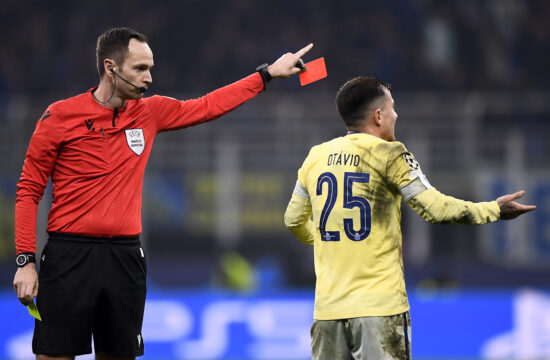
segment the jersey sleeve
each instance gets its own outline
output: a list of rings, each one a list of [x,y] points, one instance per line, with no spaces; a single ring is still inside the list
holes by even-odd
[[[308,175],[312,167],[315,162],[315,158],[316,158],[315,154],[319,152],[320,145],[314,145],[310,150],[307,156],[303,162],[298,172],[297,184],[294,190],[295,195],[300,188],[297,186],[300,185],[303,193],[303,197],[309,197],[308,184],[309,186]]]
[[[285,212],[284,219],[285,225],[298,239],[306,244],[313,245],[314,241],[314,234],[317,228],[311,219],[312,209],[309,193],[307,189],[307,170],[309,155],[302,165],[298,172],[298,179],[296,182],[291,199]]]
[[[387,178],[392,188],[401,194],[405,200],[407,200],[420,193],[432,187],[431,186],[422,171],[419,164],[412,153],[408,152],[404,145],[399,142],[394,142],[385,145],[388,146],[389,144],[388,157]]]
[[[15,237],[16,253],[36,251],[36,224],[38,205],[43,195],[48,179],[52,172],[63,139],[64,129],[60,114],[51,105],[38,121],[34,132],[31,138],[25,159],[21,176],[17,184],[15,211]]]
[[[300,195],[293,193],[284,215],[285,226],[302,242],[309,245],[313,245],[314,241],[315,224],[313,222],[310,218],[312,213],[311,203],[309,197],[305,198]]]
[[[500,220],[500,207],[496,201],[475,203],[458,199],[442,194],[434,188],[431,188],[409,199],[407,203],[411,208],[426,220],[432,223],[480,224],[484,224]]]
[[[441,193],[432,187],[423,173],[418,162],[402,143],[394,142],[391,146],[389,153],[390,162],[388,168],[388,178],[393,187],[398,191],[411,208],[426,220],[432,223],[481,224],[497,221],[500,217],[500,209],[496,201],[475,203],[458,199]]]
[[[179,100],[167,97],[157,95],[144,99],[149,107],[157,126],[157,132],[175,130],[199,124],[208,121],[213,120],[229,112],[259,94],[264,88],[263,81],[258,72],[231,84],[211,92],[197,99],[183,100]]]

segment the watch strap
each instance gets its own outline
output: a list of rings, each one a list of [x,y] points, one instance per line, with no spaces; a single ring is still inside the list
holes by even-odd
[[[23,252],[16,255],[16,263],[18,267],[22,267],[28,264],[29,263],[36,263],[36,258],[34,253],[30,252]]]
[[[266,87],[266,83],[270,81],[272,78],[271,74],[269,73],[268,68],[269,65],[266,63],[257,67],[256,70],[260,75],[263,81],[264,85],[264,91]]]

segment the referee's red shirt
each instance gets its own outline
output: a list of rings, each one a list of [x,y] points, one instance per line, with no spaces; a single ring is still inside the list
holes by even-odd
[[[15,209],[16,253],[27,251],[36,252],[36,222],[38,205],[50,175],[53,183],[53,201],[48,220],[47,231],[96,236],[113,236],[136,235],[141,233],[141,217],[142,187],[145,168],[156,133],[184,128],[214,119],[232,110],[263,91],[263,81],[257,72],[246,78],[212,92],[200,98],[182,101],[157,95],[144,99],[127,101],[125,108],[116,110],[99,105],[92,97],[92,89],[85,93],[50,105],[38,121],[27,151],[22,173],[17,186],[17,196]]]

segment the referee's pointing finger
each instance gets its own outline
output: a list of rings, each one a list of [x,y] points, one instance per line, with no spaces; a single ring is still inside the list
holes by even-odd
[[[295,54],[296,55],[299,57],[301,57],[305,54],[313,47],[313,43],[311,43],[309,44],[303,48],[297,51]]]

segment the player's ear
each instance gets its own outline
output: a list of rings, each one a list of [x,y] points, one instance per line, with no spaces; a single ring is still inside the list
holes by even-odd
[[[382,114],[381,116],[382,110],[380,108],[376,108],[374,111],[373,118],[374,116],[374,120],[377,125],[381,125],[382,121]]]

